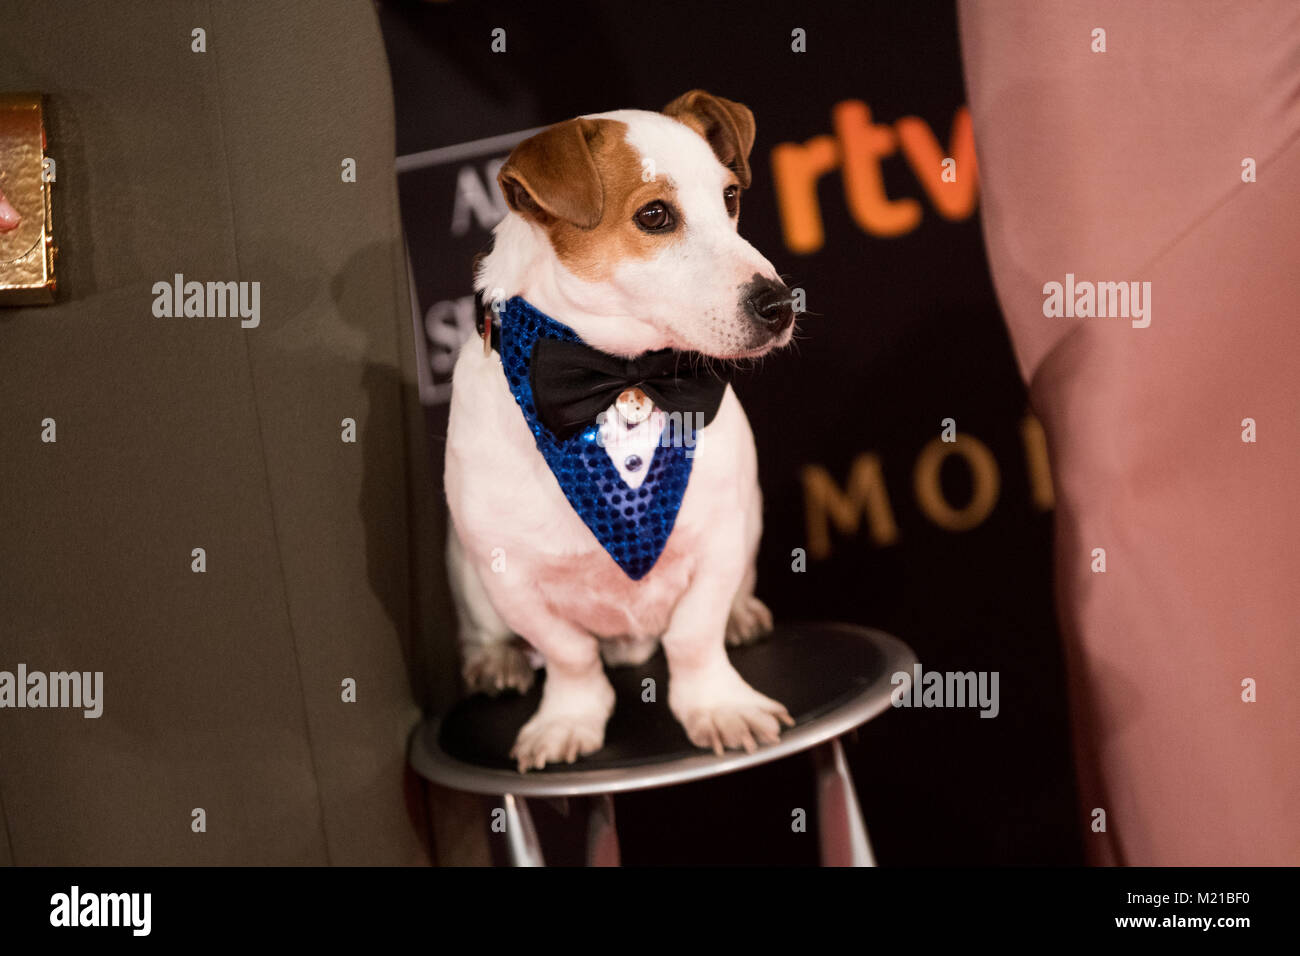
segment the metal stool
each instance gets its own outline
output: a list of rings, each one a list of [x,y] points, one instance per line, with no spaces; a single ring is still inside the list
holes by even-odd
[[[579,761],[520,774],[507,756],[519,728],[535,711],[540,700],[540,680],[528,694],[495,698],[478,694],[460,702],[444,717],[425,720],[413,734],[409,755],[413,769],[432,782],[457,790],[503,797],[509,860],[516,866],[541,866],[545,863],[525,798],[587,797],[590,804],[586,857],[589,865],[618,865],[620,859],[611,794],[667,786],[727,774],[813,749],[816,770],[819,843],[823,866],[872,866],[876,864],[839,737],[888,709],[895,686],[910,689],[916,656],[906,644],[883,632],[847,624],[813,623],[778,627],[767,639],[728,652],[737,671],[756,689],[784,703],[796,721],[775,744],[762,746],[754,753],[728,752],[721,756],[693,748],[666,705],[668,670],[661,652],[642,666],[613,668],[608,672],[617,696],[615,710],[607,726],[604,749]],[[642,702],[645,679],[654,680],[657,703]],[[895,674],[905,675],[901,685],[890,684]]]

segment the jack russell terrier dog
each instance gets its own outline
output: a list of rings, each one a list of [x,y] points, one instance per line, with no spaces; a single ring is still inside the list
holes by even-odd
[[[748,686],[729,662],[725,646],[751,640],[771,630],[771,613],[753,594],[762,515],[753,436],[738,399],[713,366],[764,354],[791,341],[795,319],[794,299],[770,262],[737,234],[740,194],[752,181],[748,161],[755,134],[753,115],[744,105],[696,90],[677,98],[660,113],[630,109],[584,116],[549,127],[517,145],[497,176],[509,210],[476,268],[475,287],[486,304],[482,339],[465,344],[455,366],[446,451],[445,484],[454,530],[448,537],[448,563],[458,610],[465,680],[472,691],[529,690],[534,670],[517,634],[543,658],[546,672],[540,707],[519,732],[511,754],[522,772],[600,750],[615,696],[601,664],[641,664],[662,644],[670,671],[668,705],[694,744],[718,752],[778,741],[781,724],[794,725],[785,707]]]

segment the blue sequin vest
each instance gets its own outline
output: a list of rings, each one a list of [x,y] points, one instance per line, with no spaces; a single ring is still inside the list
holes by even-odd
[[[640,580],[654,567],[671,533],[691,474],[692,459],[682,443],[657,444],[641,486],[634,489],[625,483],[599,440],[599,428],[596,422],[560,442],[538,419],[531,386],[530,367],[535,342],[543,338],[581,343],[576,332],[549,317],[518,296],[506,301],[501,314],[500,355],[508,384],[541,453],[571,506],[610,556],[631,579]]]

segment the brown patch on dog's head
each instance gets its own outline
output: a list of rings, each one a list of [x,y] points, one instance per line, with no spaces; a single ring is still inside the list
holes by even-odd
[[[675,237],[649,234],[635,227],[634,215],[643,205],[657,199],[671,204],[674,191],[668,181],[642,181],[640,155],[626,140],[626,124],[617,120],[580,118],[553,125],[517,145],[498,174],[498,181],[510,209],[544,229],[560,261],[576,275],[595,282],[607,278],[622,258],[651,258]]]
[[[696,89],[683,94],[668,104],[661,112],[695,129],[708,143],[721,163],[735,173],[742,187],[747,188],[751,185],[751,173],[748,160],[755,139],[756,127],[752,112],[742,104]]]

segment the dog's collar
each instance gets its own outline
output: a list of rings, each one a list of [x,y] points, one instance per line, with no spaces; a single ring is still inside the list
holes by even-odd
[[[521,297],[514,297],[499,307],[500,320],[490,324],[492,346],[499,352],[507,382],[540,451],[569,503],[609,555],[630,578],[637,581],[648,573],[661,555],[675,523],[690,475],[694,451],[700,438],[692,434],[688,445],[683,441],[660,442],[644,464],[645,478],[637,489],[627,485],[600,442],[601,430],[596,422],[565,438],[556,437],[539,418],[533,393],[531,367],[535,345],[541,339],[582,343],[576,332],[532,306]]]

